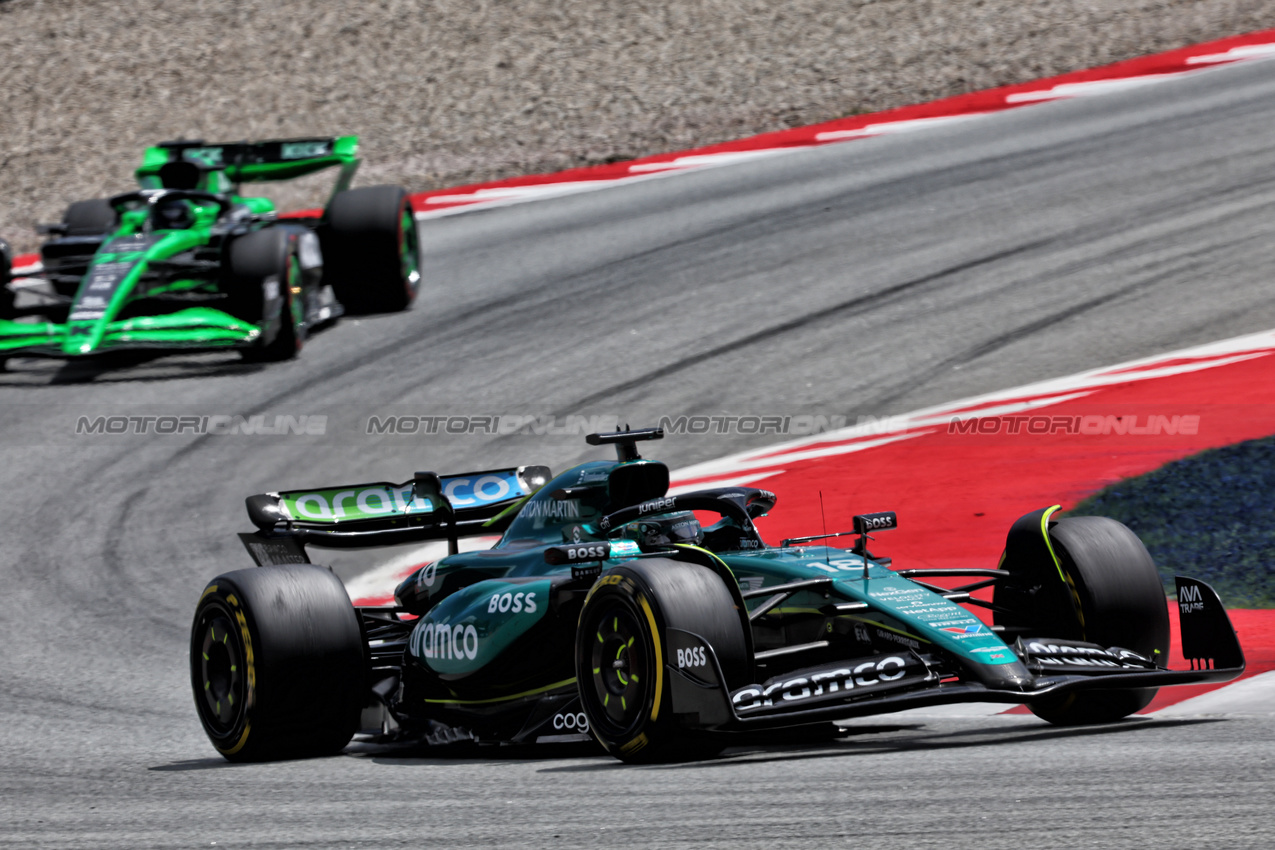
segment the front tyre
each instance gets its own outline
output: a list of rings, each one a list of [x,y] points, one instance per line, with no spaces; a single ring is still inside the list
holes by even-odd
[[[228,245],[224,267],[223,287],[228,299],[226,310],[237,318],[258,325],[262,334],[256,346],[242,351],[246,360],[257,362],[275,362],[295,358],[303,347],[305,336],[303,275],[295,239],[283,228],[266,228],[238,237]]]
[[[337,299],[352,313],[398,312],[407,309],[415,300],[421,281],[419,240],[409,194],[400,186],[382,185],[349,190],[337,194],[328,205],[320,232],[324,262],[324,281],[332,286]]]
[[[1040,636],[1092,642],[1105,647],[1123,647],[1167,665],[1169,646],[1169,623],[1165,591],[1152,558],[1134,532],[1116,520],[1104,517],[1070,517],[1057,521],[1048,530],[1048,538],[1058,564],[1007,561],[1005,565],[1014,575],[1008,588],[997,587],[994,603],[1019,611],[996,617],[998,623],[1037,626]],[[1158,688],[1074,691],[1055,700],[1028,705],[1034,714],[1056,725],[1076,725],[1112,722],[1141,710],[1151,702]],[[1031,599],[1029,611],[1024,602]]]
[[[726,586],[715,573],[698,565],[660,559],[631,562],[607,571],[595,584],[584,604],[576,638],[576,669],[582,706],[594,737],[614,756],[628,763],[647,763],[707,757],[720,750],[723,742],[686,726],[673,712],[668,665],[669,628],[683,629],[703,637],[713,649],[727,681],[741,682],[747,677],[748,655],[739,612]]]
[[[364,649],[359,619],[340,580],[324,568],[308,565],[285,565],[242,570],[219,576],[207,586],[196,609],[191,636],[191,680],[198,714],[211,743],[227,760],[239,762],[320,756],[340,752],[355,733],[366,692]]]

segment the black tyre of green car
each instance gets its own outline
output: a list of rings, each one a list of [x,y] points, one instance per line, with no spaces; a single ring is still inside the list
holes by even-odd
[[[212,744],[229,761],[243,762],[331,755],[343,749],[356,731],[367,688],[363,640],[358,617],[340,580],[327,569],[311,565],[287,565],[240,570],[217,577],[206,588],[197,607],[191,633],[191,682],[200,719]]]
[[[582,705],[592,734],[610,754],[628,763],[680,761],[711,756],[724,747],[724,740],[682,725],[672,711],[667,665],[668,629],[677,628],[700,635],[712,647],[727,683],[741,684],[748,676],[749,657],[741,620],[732,596],[720,577],[704,566],[663,559],[643,559],[610,569],[599,578],[585,601],[577,630],[575,663]]]
[[[323,280],[332,286],[337,299],[352,313],[398,312],[407,309],[415,300],[420,284],[418,234],[408,193],[400,186],[382,185],[347,190],[336,195],[326,209],[320,234],[324,265]]]
[[[15,317],[15,295],[8,285],[12,278],[12,268],[13,252],[9,243],[5,239],[0,239],[0,319],[11,319]]]
[[[16,299],[15,293],[10,289],[8,285],[12,278],[12,263],[13,253],[10,245],[6,240],[0,239],[0,319],[10,320],[16,317],[15,305]],[[9,357],[0,354],[0,372],[7,371]]]
[[[269,342],[257,348],[244,350],[245,358],[251,361],[268,362],[281,362],[295,358],[303,347],[306,334],[304,326],[297,322],[295,313],[301,296],[292,294],[284,297],[278,321],[278,330]],[[289,256],[285,280],[287,289],[294,294],[299,289],[302,273],[297,256],[293,254]]]
[[[99,198],[70,203],[61,220],[66,229],[65,236],[93,236],[107,234],[115,230],[118,222],[118,215],[107,199]]]
[[[1152,558],[1136,534],[1120,522],[1106,517],[1068,517],[1055,522],[1047,533],[1059,565],[1043,559],[1035,563],[1007,561],[1004,566],[1015,575],[1005,587],[997,586],[993,603],[1011,609],[1012,613],[995,615],[997,624],[1036,626],[1038,636],[1087,641],[1107,647],[1123,647],[1167,665],[1169,649],[1169,622],[1165,592]],[[1077,725],[1110,722],[1137,712],[1152,702],[1158,688],[1073,691],[1056,699],[1028,705],[1035,715],[1057,725]]]
[[[245,359],[252,361],[282,361],[296,357],[303,347],[306,327],[297,319],[302,316],[302,273],[294,238],[283,228],[266,228],[238,237],[227,246],[222,286],[228,297],[226,311],[240,319],[264,327],[257,346],[243,351]],[[279,304],[277,317],[268,315],[272,308],[272,294]]]

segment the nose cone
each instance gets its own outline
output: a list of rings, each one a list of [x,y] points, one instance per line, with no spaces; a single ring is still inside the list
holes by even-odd
[[[978,663],[969,663],[970,672],[983,684],[998,690],[1008,690],[1025,691],[1030,689],[1034,681],[1034,677],[1021,662],[1015,661],[1008,664],[999,664],[993,665]]]
[[[101,344],[103,329],[99,326],[90,324],[68,326],[66,336],[62,339],[61,346],[62,353],[67,356],[80,356],[92,353],[98,349]]]

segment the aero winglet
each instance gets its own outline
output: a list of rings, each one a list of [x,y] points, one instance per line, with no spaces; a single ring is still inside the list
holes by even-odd
[[[1210,586],[1198,580],[1175,575],[1183,656],[1191,662],[1192,669],[1244,669],[1245,661],[1238,639],[1220,598]]]

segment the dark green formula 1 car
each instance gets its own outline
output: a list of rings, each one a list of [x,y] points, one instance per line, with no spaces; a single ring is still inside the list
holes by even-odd
[[[258,531],[240,536],[259,567],[227,573],[208,584],[195,611],[190,671],[199,716],[214,746],[231,761],[336,753],[356,734],[420,744],[559,742],[592,738],[619,759],[635,762],[707,756],[745,734],[937,704],[973,701],[1023,704],[1053,724],[1082,724],[1115,721],[1146,706],[1159,686],[1231,680],[1244,670],[1244,657],[1221,601],[1206,584],[1182,576],[1176,581],[1182,645],[1192,669],[1168,671],[1169,625],[1165,594],[1146,548],[1124,525],[1100,517],[1054,518],[1055,507],[1027,514],[1010,528],[1004,557],[996,569],[896,571],[866,549],[871,532],[895,527],[894,513],[856,515],[853,550],[811,544],[827,534],[766,545],[753,522],[775,504],[774,493],[742,486],[667,495],[669,469],[639,456],[637,442],[663,435],[655,429],[590,436],[590,444],[615,444],[618,460],[588,462],[554,478],[543,466],[444,476],[421,472],[405,484],[378,483],[250,497],[247,510]],[[447,539],[452,554],[422,566],[397,588],[393,607],[355,608],[334,573],[309,562],[306,546],[362,548]],[[458,553],[459,537],[501,534],[491,549]],[[963,588],[943,589],[924,580],[941,576],[973,579]],[[962,605],[990,608],[994,624],[986,624]],[[991,601],[970,595],[990,586]]]
[[[137,172],[140,190],[71,204],[60,223],[39,228],[51,237],[41,248],[41,270],[11,281],[8,258],[0,258],[0,360],[14,355],[74,358],[124,350],[202,350],[236,348],[252,359],[279,360],[294,357],[311,331],[349,312],[386,312],[406,309],[416,296],[420,281],[417,233],[407,192],[398,186],[348,187],[358,164],[356,136],[224,144],[183,141],[149,147]],[[336,187],[321,216],[281,216],[267,198],[240,196],[240,184],[298,178],[328,168],[340,169]]]

